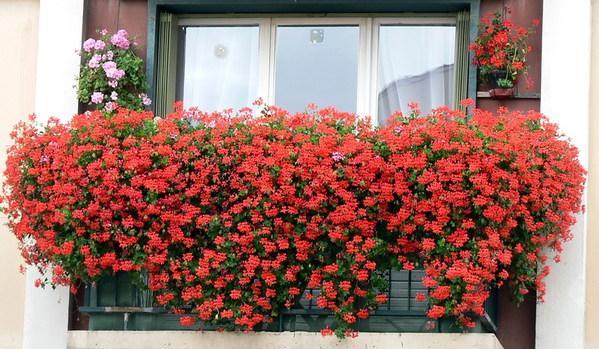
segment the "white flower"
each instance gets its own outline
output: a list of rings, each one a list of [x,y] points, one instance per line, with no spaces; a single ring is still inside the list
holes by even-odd
[[[332,155],[332,159],[336,162],[337,162],[341,161],[345,159],[344,154],[340,152],[333,152]]]

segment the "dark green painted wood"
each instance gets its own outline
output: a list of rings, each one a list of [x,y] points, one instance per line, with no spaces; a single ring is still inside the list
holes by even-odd
[[[155,100],[156,85],[157,39],[158,35],[159,13],[163,11],[175,13],[218,14],[279,13],[289,14],[294,13],[378,13],[382,14],[403,12],[416,13],[432,13],[455,12],[467,9],[470,13],[470,41],[474,41],[477,35],[477,26],[480,14],[480,0],[328,0],[148,0],[148,27],[146,65],[149,88],[148,94]],[[476,100],[477,71],[476,67],[470,63],[468,81],[468,97]],[[472,62],[472,53],[470,53],[470,62]]]
[[[157,43],[157,17],[159,13],[157,5],[154,0],[148,0],[148,20],[147,31],[148,29],[146,48],[146,73],[148,84],[148,96],[153,100],[155,100],[156,79],[155,75],[157,58],[157,51],[156,47]],[[152,110],[154,111],[155,106],[153,103]]]
[[[474,42],[478,34],[478,25],[480,17],[480,0],[475,0],[470,3],[470,42]],[[468,83],[468,97],[476,101],[477,95],[477,67],[473,63],[473,53],[469,50],[469,58],[470,66],[469,64]]]
[[[144,292],[132,284],[130,274],[119,272],[116,276],[104,278],[93,287],[86,287],[85,305],[78,310],[89,315],[89,330],[185,330],[195,329],[214,330],[211,326],[200,323],[193,327],[182,327],[179,323],[180,315],[168,314],[164,308],[138,304],[139,295]],[[389,293],[391,301],[389,306],[383,305],[368,319],[358,321],[357,330],[364,332],[428,332],[432,329],[428,326],[431,322],[425,316],[427,304],[412,301],[416,294],[425,290],[420,282],[422,271],[413,271],[414,274],[405,272],[390,272],[391,289]],[[272,322],[256,329],[260,331],[309,331],[316,332],[327,326],[335,327],[334,320],[329,311],[312,307],[313,303],[303,299],[292,309],[283,309],[280,316]],[[472,332],[496,332],[495,320],[497,312],[496,293],[494,291],[486,306],[488,318],[479,319]],[[453,320],[445,319],[436,323],[435,331],[444,332],[463,332],[461,328],[455,326]]]
[[[446,12],[462,10],[471,7],[472,3],[479,0],[371,0],[367,1],[361,0],[149,0],[149,6],[156,6],[174,13],[344,13],[399,12]]]

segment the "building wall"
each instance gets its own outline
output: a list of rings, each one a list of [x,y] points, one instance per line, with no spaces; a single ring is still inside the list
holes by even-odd
[[[589,166],[589,109],[591,22],[591,0],[572,1],[554,0],[543,0],[543,57],[541,91],[541,110],[553,122],[558,124],[561,132],[567,135],[579,150],[579,159],[584,168]],[[586,284],[586,257],[588,232],[593,232],[587,228],[587,218],[594,215],[579,214],[576,223],[571,229],[573,240],[565,244],[560,263],[548,262],[551,272],[545,281],[547,289],[544,303],[537,305],[536,330],[536,349],[576,349],[589,348],[585,343],[585,310]],[[596,255],[596,251],[588,251]]]
[[[0,75],[2,79],[0,86],[0,99],[2,127],[0,131],[0,171],[3,172],[6,156],[6,148],[10,142],[9,132],[11,126],[24,119],[34,110],[35,96],[35,87],[39,0],[26,0],[18,1],[0,0],[0,30],[3,48],[0,52]],[[0,349],[13,349],[21,346],[23,330],[25,287],[25,276],[19,272],[19,266],[22,261],[17,249],[17,241],[5,225],[6,217],[0,216],[0,281],[0,308],[3,314],[0,318]]]
[[[36,62],[36,77],[35,96],[35,105],[34,110],[41,122],[53,116],[66,120],[76,113],[78,106],[75,87],[76,83],[75,78],[79,72],[80,58],[75,52],[81,47],[81,38],[83,23],[83,0],[40,0],[38,28],[38,44]],[[35,268],[29,268],[26,273],[23,342],[23,349],[62,349],[66,348],[70,294],[67,286],[43,289],[34,287],[34,281],[41,276]]]
[[[599,297],[599,242],[599,217],[596,213],[599,209],[599,0],[592,0],[591,54],[591,69],[589,137],[589,157],[587,189],[587,212],[596,214],[588,214],[588,231],[586,253],[587,258],[586,275],[587,280],[586,295],[586,346],[590,349],[599,348]]]
[[[550,112],[549,116],[557,119],[568,134],[573,135],[576,143],[583,147],[583,155],[586,159],[586,150],[590,149],[588,197],[588,213],[599,208],[599,178],[599,160],[593,161],[593,154],[599,151],[599,140],[593,141],[593,137],[599,132],[599,122],[593,119],[599,118],[599,100],[591,98],[591,120],[585,110],[585,97],[588,105],[588,85],[575,79],[585,70],[584,45],[591,42],[585,31],[584,7],[592,1],[595,18],[593,37],[595,42],[599,42],[599,0],[584,0],[563,13],[555,9],[559,2],[555,0],[544,0],[553,10],[548,18],[559,21],[550,23],[555,29],[549,33],[551,42],[566,48],[564,56],[550,58],[551,69],[544,73],[553,76],[566,76],[563,85],[551,80],[546,86],[554,86],[548,94],[543,96],[546,111]],[[576,228],[576,240],[567,245],[562,265],[558,266],[550,280],[549,290],[556,288],[537,318],[543,323],[537,335],[537,348],[577,347],[599,348],[599,332],[595,329],[599,322],[599,298],[597,292],[599,285],[599,255],[595,254],[599,246],[599,236],[587,235],[584,223]],[[112,31],[119,28],[125,28],[138,40],[140,55],[145,56],[145,42],[147,18],[147,0],[86,0],[87,4],[83,27],[86,36],[94,35],[95,29],[107,28]],[[17,59],[16,49],[9,52],[0,52],[0,67],[11,67],[3,75],[10,82],[0,85],[0,101],[11,101],[3,103],[5,115],[2,119],[5,125],[12,125],[21,117],[34,109],[32,105],[15,111],[11,111],[19,97],[33,99],[34,79],[27,85],[27,76],[35,76],[35,63],[28,69],[14,69],[26,64],[27,57],[35,57],[35,52]],[[499,323],[500,329],[498,336],[505,348],[532,348],[535,344],[535,301],[533,296],[520,309],[507,303],[507,293],[503,292]],[[20,16],[37,16],[37,1],[20,0],[14,1],[0,0],[0,28],[18,35],[7,35],[10,47],[32,47],[26,36],[14,31]],[[505,4],[510,6],[516,23],[526,25],[530,19],[543,17],[543,0],[481,0],[481,13],[498,10]],[[19,260],[15,252],[14,240],[7,239],[0,229],[0,262],[4,269],[0,274],[1,285],[23,285],[23,278],[16,274],[8,282],[3,278],[10,277],[10,261],[17,265]],[[531,96],[502,102],[481,98],[478,102],[479,107],[492,110],[503,104],[512,109],[539,109],[541,103],[538,97]],[[539,93],[541,84],[541,33],[541,29],[531,40],[535,51],[530,57],[531,69],[530,74],[537,84],[533,90],[520,92],[528,94]],[[4,287],[0,292],[3,309],[19,308],[24,293],[13,287]],[[18,347],[19,342],[6,342],[3,336],[20,334],[19,321],[7,316],[8,321],[0,319],[0,349],[7,343],[17,343],[8,347]],[[98,334],[86,332],[71,332],[69,339],[72,348],[84,348],[88,340]],[[591,80],[599,81],[599,44],[592,47],[595,60]],[[560,306],[569,314],[574,313],[574,318],[562,317],[546,311],[548,307]],[[595,226],[599,228],[599,219],[589,215],[588,231],[592,232]],[[566,19],[571,21],[568,36],[558,32]],[[130,333],[124,337],[117,334],[108,337],[120,338],[135,341],[136,336]],[[592,86],[592,93],[596,95],[599,90],[599,82]],[[0,144],[5,145],[5,128],[0,136]],[[590,147],[584,142],[590,134]],[[585,270],[588,281],[585,294]],[[576,55],[572,55],[572,47],[578,50]],[[164,334],[160,338],[168,340],[168,335]],[[561,0],[565,7],[570,2]],[[554,323],[544,320],[552,317]],[[575,103],[574,111],[570,107],[571,103]],[[585,254],[589,257],[585,266]],[[568,274],[572,278],[560,278]],[[582,340],[586,334],[586,346]],[[584,307],[585,301],[587,306],[585,315]],[[572,95],[575,101],[568,100]],[[573,58],[580,59],[572,63]],[[561,86],[561,91],[554,88]]]

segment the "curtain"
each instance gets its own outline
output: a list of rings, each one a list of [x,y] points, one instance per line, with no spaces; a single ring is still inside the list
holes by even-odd
[[[176,68],[175,64],[176,60],[176,37],[175,22],[173,14],[169,13],[161,13],[160,17],[157,59],[156,89],[155,106],[155,114],[159,116],[163,116],[170,112],[172,104],[174,101],[174,79],[176,79]]]
[[[456,26],[441,26],[425,25],[417,26],[395,25],[382,25],[379,32],[378,93],[378,120],[380,125],[385,124],[389,116],[396,112],[409,113],[409,102],[418,102],[420,109],[423,113],[428,113],[434,108],[444,105],[453,106],[454,102],[456,65]]]
[[[457,14],[456,29],[456,48],[455,71],[455,87],[454,108],[461,108],[460,101],[468,97],[468,82],[469,60],[469,23],[470,15],[468,11],[462,11]]]
[[[248,106],[257,98],[258,90],[259,50],[259,26],[202,26],[202,27],[185,27],[184,77],[183,96],[184,107],[195,107],[208,112],[229,108],[238,109]]]

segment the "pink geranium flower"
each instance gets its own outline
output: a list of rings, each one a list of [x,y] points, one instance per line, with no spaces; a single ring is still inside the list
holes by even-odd
[[[95,45],[95,40],[91,38],[88,38],[83,44],[83,49],[84,51],[89,53],[90,52],[94,49]]]
[[[101,50],[105,48],[106,46],[105,42],[101,40],[97,40],[94,45],[95,50]]]
[[[91,102],[97,104],[102,103],[104,97],[103,93],[99,92],[94,92],[91,97]]]
[[[126,30],[120,29],[122,30],[118,30],[116,34],[114,34],[111,38],[111,43],[116,46],[122,49],[128,49],[130,45],[130,43],[128,39],[128,34]]]

